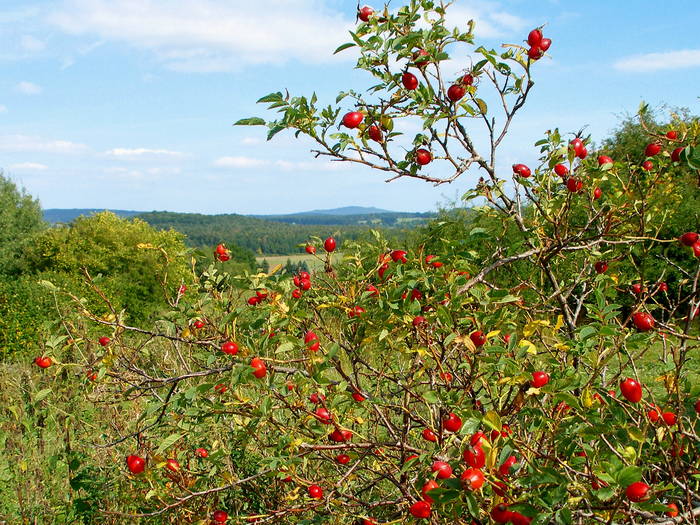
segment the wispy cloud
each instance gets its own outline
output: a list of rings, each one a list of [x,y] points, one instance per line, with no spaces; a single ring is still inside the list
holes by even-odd
[[[115,148],[105,152],[104,154],[111,157],[130,159],[149,157],[163,157],[180,158],[185,156],[185,154],[181,152],[162,149],[136,148]]]
[[[10,170],[21,171],[40,171],[47,170],[48,166],[40,163],[30,162],[25,162],[23,163],[19,163],[10,165],[9,168]]]
[[[270,164],[270,162],[262,159],[260,159],[242,156],[230,156],[217,159],[212,164],[217,167],[228,168],[247,168],[264,166]]]
[[[8,112],[7,111],[7,107],[4,105],[0,105],[0,114]]]
[[[102,40],[123,42],[136,48],[150,50],[170,69],[191,72],[229,71],[246,65],[257,64],[284,63],[293,60],[315,63],[334,60],[330,52],[334,47],[348,39],[347,31],[354,25],[354,21],[325,7],[321,0],[258,0],[253,6],[242,7],[239,3],[226,0],[183,0],[174,3],[168,0],[64,0],[60,6],[48,16],[50,24],[69,34],[96,36]]]
[[[46,48],[46,43],[31,35],[23,35],[20,40],[20,45],[23,50],[34,53],[42,51]]]
[[[335,171],[348,169],[352,167],[347,163],[325,161],[300,161],[278,160],[273,161],[264,159],[242,156],[231,156],[229,157],[221,157],[213,162],[213,166],[224,168],[239,168],[243,169],[247,168],[266,167],[273,171],[279,170],[284,171]]]
[[[20,81],[15,87],[16,91],[23,94],[28,95],[37,95],[43,92],[42,87],[34,83],[27,81]]]
[[[647,73],[651,71],[667,70],[672,69],[686,69],[700,66],[700,49],[689,49],[687,50],[681,50],[643,54],[626,57],[619,60],[614,63],[615,69],[627,72]]]
[[[83,144],[62,140],[50,140],[35,136],[17,135],[0,136],[0,151],[7,152],[30,152],[53,153],[69,154],[82,153],[88,151],[88,147]]]

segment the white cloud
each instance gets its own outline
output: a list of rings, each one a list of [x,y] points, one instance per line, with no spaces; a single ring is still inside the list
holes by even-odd
[[[0,105],[0,114],[2,113],[6,113],[7,111],[7,107],[4,105]]]
[[[29,35],[23,35],[20,40],[20,45],[25,51],[32,52],[39,52],[44,50],[46,46],[45,42],[42,41],[33,36]]]
[[[129,159],[148,157],[165,157],[180,158],[185,156],[185,154],[181,152],[162,149],[134,148],[115,148],[105,152],[106,156]]]
[[[651,71],[655,71],[673,69],[684,69],[700,66],[700,49],[689,49],[687,50],[681,50],[643,54],[626,57],[619,60],[614,63],[615,69],[627,72],[647,73]]]
[[[40,163],[28,162],[19,163],[8,166],[10,170],[21,171],[42,171],[48,169],[48,166]]]
[[[322,172],[344,170],[348,169],[352,167],[348,162],[334,162],[326,160],[306,161],[299,161],[279,160],[271,161],[263,159],[241,156],[232,156],[219,158],[213,162],[213,166],[225,168],[253,168],[265,166],[269,168],[267,171],[275,171],[275,169],[283,171],[289,171]]]
[[[449,28],[457,27],[466,31],[468,20],[475,20],[475,34],[481,38],[499,38],[509,36],[516,32],[523,32],[528,26],[528,21],[522,18],[507,12],[498,3],[492,2],[470,2],[468,6],[455,3],[447,10],[446,21],[445,25]]]
[[[6,135],[0,137],[0,151],[7,152],[33,152],[52,153],[71,154],[80,153],[88,151],[87,145],[61,140],[48,140],[40,137],[20,135]]]
[[[324,7],[322,0],[258,0],[252,5],[245,6],[228,0],[183,0],[176,2],[165,0],[64,0],[61,6],[49,15],[48,20],[52,25],[69,34],[96,36],[102,40],[124,42],[137,48],[151,50],[169,69],[192,72],[228,71],[252,64],[284,63],[293,60],[315,63],[333,60],[332,51],[339,44],[348,40],[347,32],[356,22]]]
[[[17,84],[15,88],[17,92],[27,95],[36,95],[40,94],[43,90],[40,86],[31,82],[26,81],[22,81]]]
[[[255,137],[246,137],[242,139],[241,143],[244,145],[254,145],[259,144],[263,141],[259,138]]]
[[[213,165],[217,167],[228,168],[246,168],[263,166],[271,163],[265,160],[242,156],[229,156],[227,157],[222,157],[214,161]]]

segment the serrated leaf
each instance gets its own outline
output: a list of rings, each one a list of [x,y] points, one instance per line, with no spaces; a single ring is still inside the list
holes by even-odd
[[[165,438],[160,444],[156,450],[155,455],[161,454],[161,453],[170,447],[183,437],[183,434],[179,433],[174,433]]]
[[[36,393],[34,397],[34,402],[38,402],[44,399],[52,392],[52,388],[45,388]]]

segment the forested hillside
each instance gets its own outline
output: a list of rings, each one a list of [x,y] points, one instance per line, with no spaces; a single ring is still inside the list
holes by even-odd
[[[332,233],[340,240],[355,240],[365,236],[370,228],[377,228],[375,224],[358,225],[352,224],[325,223],[321,224],[294,224],[275,222],[258,218],[235,214],[213,215],[174,213],[173,212],[150,212],[137,216],[157,229],[174,229],[186,235],[190,245],[199,247],[215,245],[220,242],[234,244],[257,254],[288,254],[304,251],[298,246],[308,241],[310,237],[326,237]],[[383,234],[390,240],[398,243],[404,240],[410,231],[409,227],[386,228]]]

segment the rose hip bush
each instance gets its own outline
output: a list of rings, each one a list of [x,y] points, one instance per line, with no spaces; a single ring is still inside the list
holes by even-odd
[[[91,370],[85,382],[96,402],[123,407],[137,419],[115,412],[114,427],[104,430],[99,445],[114,456],[114,486],[129,495],[121,508],[103,508],[104,515],[133,520],[143,516],[178,523],[581,523],[680,523],[700,515],[698,337],[700,258],[696,223],[681,240],[656,237],[699,174],[698,122],[679,122],[674,129],[649,129],[648,168],[596,152],[586,136],[567,137],[552,129],[539,143],[540,165],[497,166],[496,154],[513,118],[526,101],[538,62],[557,47],[537,28],[519,42],[496,51],[475,45],[474,26],[453,30],[445,27],[443,3],[415,0],[395,11],[363,9],[351,42],[338,49],[358,49],[358,67],[370,73],[377,83],[365,92],[342,92],[335,105],[319,109],[316,99],[272,93],[260,100],[279,112],[279,120],[243,119],[238,125],[268,125],[269,137],[288,129],[316,141],[315,154],[383,171],[390,180],[410,177],[437,184],[482,174],[464,196],[478,205],[474,227],[462,238],[430,239],[440,252],[427,252],[422,244],[390,247],[377,233],[373,242],[337,245],[333,239],[310,239],[307,251],[323,263],[321,271],[289,277],[276,273],[232,276],[221,272],[215,260],[204,274],[170,292],[172,308],[151,331],[128,327],[124,311],[102,318],[81,307],[86,325],[68,325],[70,354],[82,356],[74,363],[62,363],[58,347],[52,365]],[[683,257],[666,260],[685,277],[670,289],[644,275],[643,257],[653,248],[681,244]],[[473,58],[460,71],[447,59],[461,48]],[[488,145],[479,150],[470,132],[481,125]],[[651,361],[656,377],[643,376]],[[399,130],[422,129],[412,138]]]

